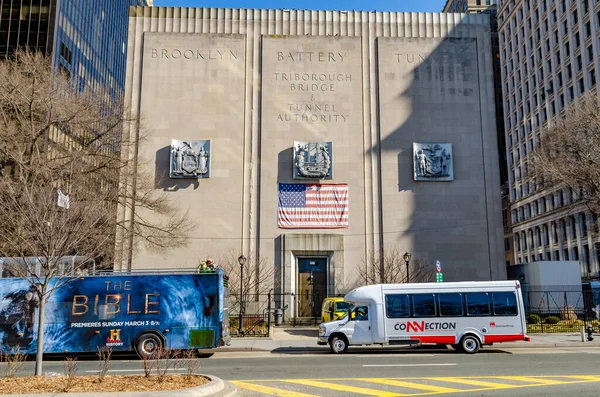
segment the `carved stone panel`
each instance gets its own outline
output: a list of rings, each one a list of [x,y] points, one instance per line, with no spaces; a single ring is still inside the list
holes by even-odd
[[[333,162],[332,147],[332,142],[300,142],[294,141],[293,176],[294,179],[323,179],[328,180],[332,179]]]
[[[211,144],[209,140],[177,140],[173,139],[171,143],[170,170],[170,178],[210,178],[210,173]]]
[[[414,180],[421,181],[450,181],[454,179],[453,172],[452,144],[446,143],[413,143],[414,176]]]

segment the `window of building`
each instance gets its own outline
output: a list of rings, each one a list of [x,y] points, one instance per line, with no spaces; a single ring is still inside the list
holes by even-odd
[[[591,69],[589,73],[590,79],[590,86],[593,87],[596,83],[595,70],[593,69]]]
[[[578,80],[579,87],[579,91],[580,93],[584,93],[585,91],[584,83],[584,79],[582,78]]]
[[[579,55],[577,55],[576,59],[577,71],[580,72],[578,71],[582,70],[583,65],[581,55],[580,53]]]
[[[584,213],[581,213],[580,216],[579,216],[582,227],[582,235],[583,237],[587,237],[588,231],[586,217]]]
[[[558,207],[562,207],[563,205],[563,196],[562,191],[559,191],[556,196],[557,206]]]
[[[594,58],[592,45],[591,44],[587,47],[588,59],[588,63],[593,61]]]
[[[574,35],[575,40],[576,48],[579,48],[581,43],[580,38],[579,32],[574,32],[573,37]]]
[[[569,97],[569,101],[573,101],[574,97],[574,90],[573,86],[569,86],[568,89]]]
[[[585,23],[585,29],[586,39],[591,36],[592,32],[591,28],[591,24],[589,20],[588,22]]]

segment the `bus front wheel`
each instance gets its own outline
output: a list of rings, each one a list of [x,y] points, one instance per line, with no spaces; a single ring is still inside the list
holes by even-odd
[[[145,334],[140,336],[137,342],[136,346],[138,355],[142,358],[148,359],[152,357],[155,352],[163,347],[162,341],[157,335],[151,334]]]
[[[343,337],[333,337],[330,342],[330,348],[333,353],[337,354],[341,354],[346,352],[348,348],[348,344],[347,340]]]
[[[472,335],[466,335],[461,339],[460,346],[461,350],[468,354],[473,354],[477,353],[480,347],[480,344],[478,338]]]

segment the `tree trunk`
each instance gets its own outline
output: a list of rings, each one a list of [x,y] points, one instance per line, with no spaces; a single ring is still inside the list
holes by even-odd
[[[45,303],[46,299],[43,295],[40,299],[38,318],[37,344],[36,358],[35,369],[35,376],[42,376],[43,352],[43,346],[45,323],[45,317],[44,313],[45,309]]]

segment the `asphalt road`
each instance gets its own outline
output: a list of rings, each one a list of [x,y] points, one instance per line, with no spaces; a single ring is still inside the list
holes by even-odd
[[[600,395],[600,349],[579,349],[573,348],[529,349],[485,349],[474,355],[466,355],[447,350],[437,349],[396,351],[351,350],[348,354],[340,355],[280,351],[276,352],[218,353],[211,358],[202,360],[201,372],[218,376],[224,380],[233,381],[238,387],[238,396],[244,397],[268,395],[299,397],[322,396],[415,396],[434,395],[473,396],[583,396]],[[111,362],[110,374],[143,374],[142,361],[121,357]],[[99,368],[98,361],[92,358],[80,361],[79,374],[95,374]],[[47,361],[44,365],[44,372],[62,373],[62,361]],[[25,373],[32,371],[33,363],[28,363]]]

